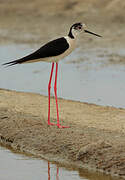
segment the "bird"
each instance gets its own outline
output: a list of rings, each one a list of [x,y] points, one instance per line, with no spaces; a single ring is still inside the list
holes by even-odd
[[[62,126],[59,119],[59,114],[57,96],[57,82],[58,66],[58,61],[69,55],[76,47],[76,42],[77,38],[81,32],[88,33],[94,35],[98,37],[102,37],[102,36],[92,32],[88,30],[86,25],[85,24],[81,22],[76,22],[78,23],[75,23],[70,27],[68,35],[66,36],[61,37],[54,40],[50,41],[41,47],[37,50],[30,54],[21,58],[3,64],[3,65],[10,66],[18,64],[30,63],[37,62],[41,61],[48,62],[52,63],[49,81],[48,86],[48,125],[55,125],[59,128],[68,128],[68,126]],[[56,105],[57,119],[57,123],[52,123],[50,120],[50,97],[51,83],[54,69],[54,65],[56,65],[55,73],[54,90]]]

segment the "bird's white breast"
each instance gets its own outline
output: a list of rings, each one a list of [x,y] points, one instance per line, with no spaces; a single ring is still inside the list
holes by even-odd
[[[75,40],[76,39],[71,39],[71,38],[67,36],[63,37],[66,39],[68,44],[69,44],[69,48],[62,54],[58,55],[60,56],[51,57],[49,61],[50,62],[58,62],[58,61],[63,59],[63,58],[67,56],[74,50],[76,45]]]

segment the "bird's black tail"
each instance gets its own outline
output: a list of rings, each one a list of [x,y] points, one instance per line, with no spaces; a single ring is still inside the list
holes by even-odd
[[[8,66],[6,67],[11,66],[18,64],[27,63],[33,62],[32,61],[32,60],[40,58],[39,57],[39,53],[40,55],[39,51],[37,51],[31,54],[16,60],[12,61],[2,64],[3,65]]]
[[[12,66],[18,64],[19,64],[23,63],[19,61],[21,60],[17,60],[13,61],[2,64],[3,65],[9,67],[7,66]]]
[[[31,56],[32,54],[29,55],[16,60],[12,61],[2,64],[3,65],[8,66],[6,67],[10,66],[14,66],[13,65],[25,63],[30,62],[31,59],[32,61]]]

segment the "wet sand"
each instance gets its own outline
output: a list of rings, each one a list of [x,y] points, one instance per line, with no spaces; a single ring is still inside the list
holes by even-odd
[[[111,107],[107,107],[99,106],[92,104],[83,103],[60,99],[59,100],[59,105],[61,124],[71,127],[67,129],[59,129],[55,126],[49,127],[47,124],[47,106],[48,104],[47,97],[37,94],[12,91],[1,89],[0,92],[0,142],[5,145],[6,145],[19,152],[23,152],[52,161],[58,162],[67,165],[72,165],[76,167],[86,168],[92,170],[104,171],[105,173],[109,173],[114,176],[117,175],[125,178],[125,127],[124,120],[125,114],[125,110]],[[51,98],[51,121],[54,122],[56,121],[56,111],[54,107],[55,103],[53,98]]]

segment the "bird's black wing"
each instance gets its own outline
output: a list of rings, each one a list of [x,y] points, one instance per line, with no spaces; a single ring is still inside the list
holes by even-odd
[[[60,38],[59,38],[55,40],[49,42],[33,53],[22,58],[6,63],[2,64],[4,65],[8,65],[9,66],[17,64],[19,64],[34,60],[42,58],[52,57],[57,56],[65,52],[69,47],[69,45],[67,41],[64,37]]]

